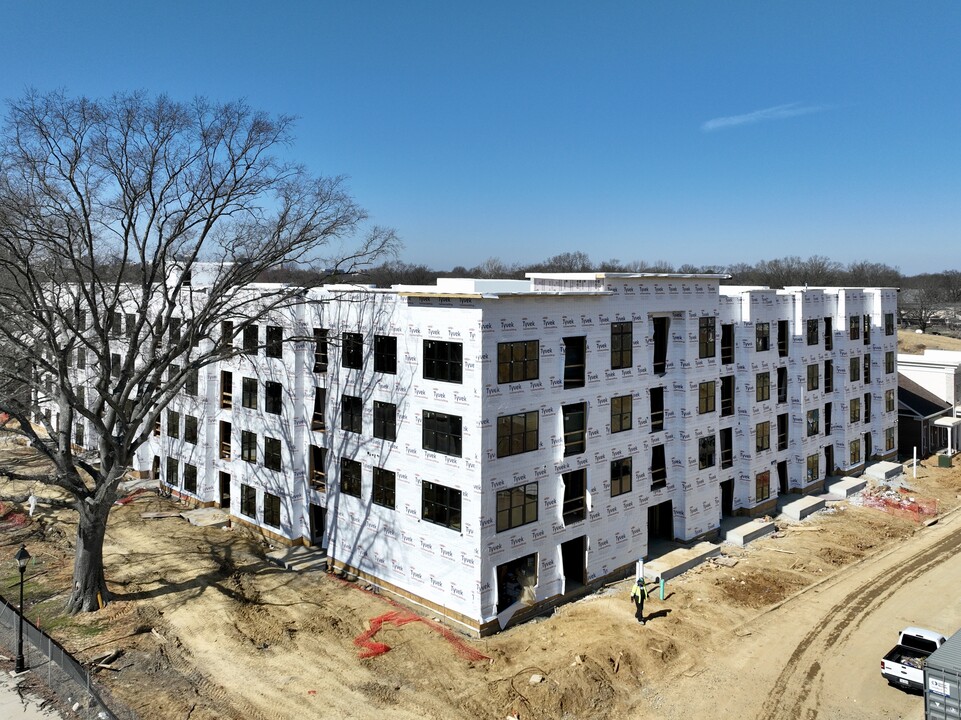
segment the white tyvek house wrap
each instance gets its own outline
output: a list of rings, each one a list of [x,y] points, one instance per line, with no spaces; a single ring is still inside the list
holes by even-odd
[[[447,280],[442,285],[380,292],[359,288],[312,291],[304,303],[270,320],[291,334],[310,339],[314,327],[329,330],[329,365],[325,373],[313,373],[313,342],[285,346],[283,359],[239,358],[201,372],[198,398],[179,398],[170,408],[202,418],[196,447],[161,435],[139,454],[145,468],[156,454],[198,465],[198,500],[217,501],[221,471],[231,474],[231,514],[240,517],[239,484],[257,488],[256,514],[242,519],[262,526],[263,492],[281,496],[281,528],[267,528],[293,540],[310,539],[310,505],[328,509],[323,544],[334,559],[480,624],[497,617],[497,566],[535,553],[537,558],[536,600],[544,600],[568,591],[560,543],[586,537],[585,574],[589,581],[628,567],[649,552],[648,509],[670,502],[673,535],[683,541],[711,535],[720,526],[723,481],[733,481],[732,511],[754,509],[757,474],[771,472],[771,499],[779,494],[778,464],[782,462],[788,491],[808,487],[807,457],[818,457],[818,478],[823,479],[828,445],[839,469],[850,468],[851,443],[871,436],[873,452],[886,452],[884,431],[895,427],[896,414],[884,411],[885,392],[896,387],[896,373],[885,373],[884,354],[896,351],[896,336],[884,335],[884,315],[897,312],[895,289],[769,289],[722,287],[711,277],[537,276],[531,282]],[[533,410],[539,415],[538,449],[512,456],[497,458],[497,418]],[[537,380],[497,383],[497,344],[529,340],[540,342]],[[496,532],[496,492],[537,481],[537,521]],[[461,458],[424,450],[421,416],[426,409],[462,417]],[[463,343],[463,382],[427,381],[423,371],[423,342],[428,339]],[[462,491],[461,529],[455,530],[423,520],[421,489],[426,480]],[[241,429],[257,432],[261,454],[264,434],[283,439],[282,473],[238,459]],[[581,468],[587,471],[587,517],[564,525],[562,473]],[[586,404],[586,452],[564,457],[562,406]],[[586,338],[586,381],[582,388],[564,388],[564,337]],[[611,322],[632,323],[632,365],[611,370]],[[394,442],[373,438],[373,401],[397,404],[397,436]],[[396,473],[396,507],[386,508],[372,502],[372,473],[376,466]],[[373,372],[373,336],[397,337],[397,374]],[[653,373],[653,317],[670,319],[665,373]],[[363,369],[343,368],[339,344],[343,332],[361,333],[364,344]],[[310,444],[328,449],[326,491],[312,489],[307,477]],[[341,457],[361,462],[363,482],[360,499],[339,492]],[[341,397],[346,394],[363,399],[363,432],[341,430]],[[632,428],[611,433],[611,397],[632,396]],[[611,497],[610,462],[632,458],[630,491]],[[715,356],[699,358],[699,318],[716,317]],[[282,415],[264,414],[262,390],[267,379],[284,385]],[[650,390],[664,387],[664,430],[650,432]],[[664,445],[667,485],[652,490],[651,456],[654,445]],[[241,378],[257,377],[261,393],[257,411],[240,407]],[[324,432],[310,429],[315,387],[327,390]],[[871,394],[872,420],[849,423],[850,400]],[[221,420],[232,422],[234,457],[220,460],[218,431]],[[220,372],[233,371],[233,409],[220,409]],[[731,375],[735,389],[732,415],[721,415],[721,377]],[[721,362],[722,324],[733,326],[734,363]],[[700,413],[699,388],[705,382],[715,382],[715,410]],[[714,465],[699,467],[699,440],[715,435]],[[722,468],[720,431],[731,430],[732,466]],[[770,422],[770,449],[756,450],[756,430],[759,422]],[[770,323],[770,349],[756,350],[756,325]],[[770,375],[770,399],[757,401],[757,374]],[[778,321],[787,321],[786,358],[778,351]],[[850,357],[858,357],[863,376],[853,383],[848,377]],[[778,415],[786,418],[787,448],[778,449]],[[826,350],[824,317],[833,319],[833,350]],[[833,361],[833,392],[825,393],[825,362]],[[818,320],[817,343],[807,344],[807,320]],[[809,411],[818,410],[819,432],[809,435],[807,421]],[[860,337],[849,339],[849,317],[859,317]],[[871,384],[864,385],[863,354],[870,353]],[[808,390],[809,365],[817,365],[818,387]],[[779,370],[788,383],[784,402],[779,402]],[[872,324],[868,346],[863,339],[863,316]],[[830,433],[825,420],[826,403],[832,403]]]

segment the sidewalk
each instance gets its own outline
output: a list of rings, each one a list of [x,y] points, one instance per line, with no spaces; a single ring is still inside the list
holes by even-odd
[[[63,716],[49,708],[41,708],[42,700],[26,693],[22,700],[16,688],[18,679],[5,672],[0,672],[0,718],[21,718],[25,720],[45,720],[58,719],[62,720]]]

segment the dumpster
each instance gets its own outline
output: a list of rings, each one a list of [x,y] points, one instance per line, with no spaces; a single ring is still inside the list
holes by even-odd
[[[927,658],[924,667],[924,686],[925,720],[945,720],[949,718],[957,720],[961,717],[961,631],[954,634],[939,648]]]

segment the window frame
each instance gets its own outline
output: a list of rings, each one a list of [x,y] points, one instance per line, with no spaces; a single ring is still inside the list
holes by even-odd
[[[809,392],[818,390],[820,386],[820,367],[818,363],[811,363],[806,366],[807,374],[807,390]]]
[[[712,467],[716,466],[716,455],[717,445],[716,436],[714,433],[698,438],[698,458],[699,470],[703,470]]]
[[[819,344],[820,336],[820,322],[818,318],[810,318],[806,320],[807,343],[808,346],[814,346]]]
[[[610,486],[612,498],[631,492],[633,487],[633,456],[627,456],[610,461]]]
[[[197,494],[197,483],[198,475],[197,466],[193,464],[185,462],[183,466],[183,491],[195,495]]]
[[[612,397],[610,401],[611,421],[610,431],[612,434],[627,431],[632,429],[633,412],[633,396],[630,394]]]
[[[759,322],[755,324],[755,352],[765,352],[770,350],[770,322]]]
[[[534,451],[539,448],[539,410],[533,410],[498,417],[496,431],[496,458],[508,457]]]
[[[755,475],[755,502],[758,503],[770,499],[771,495],[771,474],[769,470],[765,470]]]
[[[249,355],[257,355],[259,348],[259,326],[256,324],[252,324],[245,327],[242,334],[242,354]]]
[[[768,420],[756,423],[755,430],[755,452],[762,452],[770,450],[771,446],[770,439],[770,421]]]
[[[164,481],[169,487],[180,487],[179,472],[179,459],[169,456],[166,459]]]
[[[699,383],[698,394],[698,402],[699,414],[706,414],[716,412],[716,381],[712,380]]]
[[[423,342],[423,379],[458,384],[463,383],[463,343],[426,339]]]
[[[363,434],[363,399],[358,396],[343,394],[341,397],[341,420],[340,429],[344,431],[359,434]]]
[[[539,494],[538,481],[524,484],[498,491],[495,496],[495,532],[500,533],[538,521]],[[533,487],[533,494],[529,491]]]
[[[279,359],[283,358],[283,327],[275,325],[267,325],[265,332],[265,357]]]
[[[850,464],[853,466],[861,463],[861,442],[860,438],[856,438],[849,442],[849,450]]]
[[[502,342],[497,344],[497,384],[513,383],[539,379],[540,340],[528,340],[526,341]]]
[[[374,335],[374,371],[386,374],[397,375],[397,337],[388,335]]]
[[[168,409],[166,415],[166,436],[173,439],[180,439],[181,435],[180,430],[180,412]]]
[[[860,397],[853,397],[849,399],[849,423],[856,423],[861,422],[861,409],[862,409]]]
[[[392,442],[396,441],[397,431],[397,421],[396,416],[397,408],[396,404],[375,400],[373,403],[373,437]]]
[[[462,525],[463,492],[452,487],[424,480],[421,489],[421,517],[424,521],[460,532]]]
[[[701,316],[699,319],[698,342],[699,359],[706,359],[716,357],[716,349],[717,339],[716,334],[717,318],[713,316]]]
[[[262,512],[263,524],[272,527],[277,528],[281,528],[281,497],[265,490],[263,494],[263,507]]]
[[[755,381],[755,386],[756,402],[761,402],[770,401],[771,391],[771,386],[770,371],[756,372]]]
[[[194,416],[186,415],[184,417],[184,442],[189,444],[196,445],[198,444],[199,434],[199,425],[198,418]]]
[[[611,370],[631,368],[633,364],[633,321],[619,321],[610,323],[611,341]]]
[[[342,457],[340,463],[340,493],[346,495],[358,498],[362,498],[363,480],[362,464],[358,461],[347,457]]]
[[[462,457],[463,429],[462,417],[455,415],[426,410],[422,410],[422,446],[425,450],[455,457]]]
[[[283,415],[283,387],[282,383],[275,381],[269,380],[264,382],[264,412],[268,414],[279,415]]]
[[[372,472],[372,502],[377,505],[394,510],[396,506],[396,476],[395,472],[380,467],[374,466]]]
[[[257,433],[246,430],[241,430],[241,460],[248,463],[255,464],[257,463],[258,448]]]
[[[257,378],[242,377],[241,407],[253,410],[258,410],[258,404],[259,386]]]
[[[342,345],[341,349],[342,363],[342,368],[359,370],[363,368],[363,336],[361,333],[344,331],[341,335],[341,341]]]
[[[264,460],[263,465],[266,469],[274,471],[281,472],[283,467],[283,459],[282,444],[280,438],[275,438],[265,435],[264,438]]]
[[[257,492],[255,487],[244,483],[240,483],[240,500],[239,511],[241,515],[254,519],[256,518]]]

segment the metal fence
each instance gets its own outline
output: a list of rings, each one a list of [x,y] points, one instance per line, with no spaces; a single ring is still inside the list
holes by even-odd
[[[125,720],[133,716],[126,712],[120,717],[108,708],[84,666],[53,639],[25,618],[23,625],[23,651],[27,668],[52,692],[57,695],[61,705],[72,709],[75,714],[84,720]],[[16,607],[0,595],[0,646],[7,648],[12,656],[16,652],[19,615]]]

